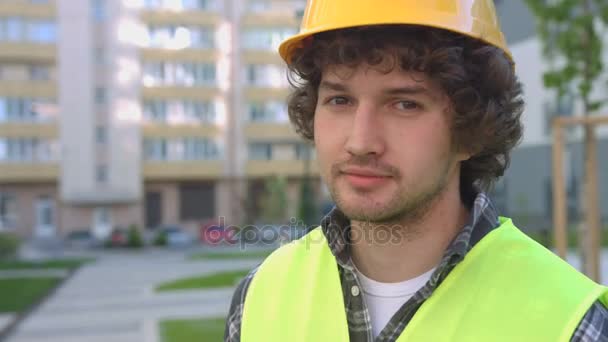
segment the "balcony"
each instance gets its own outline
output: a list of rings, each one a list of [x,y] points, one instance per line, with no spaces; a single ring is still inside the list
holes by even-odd
[[[245,100],[250,101],[260,101],[271,100],[286,101],[287,98],[290,92],[289,88],[277,88],[263,87],[248,85],[244,90],[244,96]]]
[[[197,180],[216,179],[222,176],[223,172],[223,161],[147,161],[143,163],[143,174],[145,181],[163,181],[186,180]]]
[[[0,61],[37,62],[55,62],[57,53],[56,52],[56,44],[40,44],[28,42],[10,42],[2,41],[0,44]]]
[[[272,64],[284,66],[285,63],[278,54],[278,52],[270,50],[261,50],[247,49],[242,51],[241,55],[242,57],[242,62],[245,64]]]
[[[56,163],[24,163],[6,162],[0,161],[0,183],[24,183],[47,182],[54,182],[58,181],[59,175],[59,165]]]
[[[306,175],[305,166],[305,161],[301,160],[249,160],[246,165],[246,176],[251,177],[262,177],[274,175],[292,177],[301,177]],[[315,160],[309,160],[310,172],[313,176],[318,174],[318,168]]]
[[[6,17],[13,16],[20,17],[33,18],[48,19],[55,18],[56,8],[55,1],[51,0],[48,4],[33,4],[28,1],[23,0],[19,1],[14,1],[10,2],[6,1],[0,1],[0,17]]]
[[[221,93],[218,87],[206,86],[152,86],[148,87],[143,87],[141,91],[142,98],[148,100],[175,99],[202,100],[212,100],[221,95]]]
[[[242,17],[241,25],[244,27],[267,27],[286,26],[290,26],[296,28],[300,26],[300,19],[296,14],[296,10],[290,11],[275,11],[267,12],[251,13],[247,14]]]
[[[56,82],[46,81],[0,81],[0,94],[3,96],[36,98],[56,98],[58,94],[58,88]]]
[[[191,48],[174,50],[158,48],[142,48],[140,51],[140,55],[144,61],[156,62],[175,61],[182,61],[206,63],[216,63],[219,58],[219,53],[215,50],[211,50]]]
[[[248,123],[244,129],[246,138],[250,140],[298,140],[299,138],[292,126],[288,123]]]
[[[143,137],[162,138],[179,138],[190,137],[213,138],[217,136],[220,132],[219,127],[207,124],[193,125],[179,125],[163,124],[149,123],[143,125],[142,130]]]
[[[58,137],[58,126],[54,123],[12,123],[0,122],[0,137],[13,138],[25,137],[30,138],[41,138],[54,139]]]
[[[161,9],[157,10],[141,10],[140,18],[144,23],[156,25],[169,25],[173,24],[205,26],[216,26],[221,22],[221,18],[220,14],[214,12],[197,10],[175,11],[168,9]]]

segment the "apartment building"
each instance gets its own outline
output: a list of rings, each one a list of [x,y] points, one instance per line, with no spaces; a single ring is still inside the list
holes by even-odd
[[[287,178],[289,199],[297,201],[299,183],[302,177],[313,175],[317,189],[319,185],[312,149],[298,137],[289,125],[284,101],[288,90],[285,68],[276,51],[279,41],[297,31],[305,1],[271,0],[5,0],[0,3],[0,230],[14,231],[25,237],[58,237],[75,230],[90,230],[98,237],[107,236],[113,227],[135,225],[148,228],[177,224],[194,229],[203,222],[224,217],[228,224],[240,224],[255,217],[265,178],[275,175]],[[295,215],[296,206],[290,206],[289,215]]]

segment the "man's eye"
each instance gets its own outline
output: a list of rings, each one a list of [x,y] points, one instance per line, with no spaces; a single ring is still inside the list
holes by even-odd
[[[416,102],[410,101],[400,101],[395,104],[396,108],[400,110],[412,110],[420,108],[420,107]]]
[[[329,98],[326,102],[327,104],[332,105],[345,105],[349,103],[349,102],[348,98],[341,96],[334,96],[336,97]]]

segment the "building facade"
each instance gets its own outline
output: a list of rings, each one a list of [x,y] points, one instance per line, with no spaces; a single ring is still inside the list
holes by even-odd
[[[133,225],[150,228],[166,225],[179,225],[194,229],[202,223],[223,217],[228,224],[241,224],[257,214],[248,203],[259,201],[260,189],[269,175],[286,178],[290,203],[297,201],[299,179],[317,173],[310,147],[297,137],[288,122],[284,100],[288,90],[285,68],[276,51],[279,41],[297,31],[305,1],[257,0],[7,0],[0,3],[0,230],[14,231],[25,237],[59,237],[76,230],[90,230],[98,237],[106,237],[113,228]],[[297,209],[291,205],[287,213],[293,217]]]
[[[551,229],[552,225],[553,202],[552,189],[552,144],[553,134],[551,126],[552,119],[558,116],[578,116],[583,114],[582,105],[570,95],[558,100],[555,92],[545,89],[542,73],[549,68],[549,62],[542,54],[542,43],[536,34],[535,19],[523,0],[496,0],[496,4],[502,26],[505,33],[516,64],[516,71],[523,85],[526,105],[522,119],[524,126],[524,137],[522,143],[513,153],[511,164],[501,182],[497,184],[494,196],[502,213],[515,217],[521,224],[529,229]],[[567,129],[568,144],[564,156],[564,173],[567,184],[567,197],[568,215],[571,223],[575,223],[581,214],[580,190],[583,185],[583,160],[582,127]],[[598,160],[598,185],[600,213],[604,226],[608,225],[608,126],[601,126],[596,129]],[[608,88],[606,84],[606,71],[603,78],[595,86],[592,96],[596,99],[608,99]],[[608,37],[605,37],[604,52],[604,64],[608,66]],[[608,106],[604,106],[598,114],[608,115]]]

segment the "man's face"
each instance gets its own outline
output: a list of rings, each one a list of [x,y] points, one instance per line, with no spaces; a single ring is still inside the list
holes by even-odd
[[[318,92],[318,98],[314,121],[314,138],[321,175],[327,184],[337,206],[352,220],[375,222],[393,222],[414,221],[420,218],[443,192],[446,187],[458,174],[459,161],[467,159],[468,155],[457,153],[451,143],[449,101],[441,89],[421,73],[407,72],[397,68],[387,74],[365,64],[354,69],[341,66],[328,68],[324,71]]]

